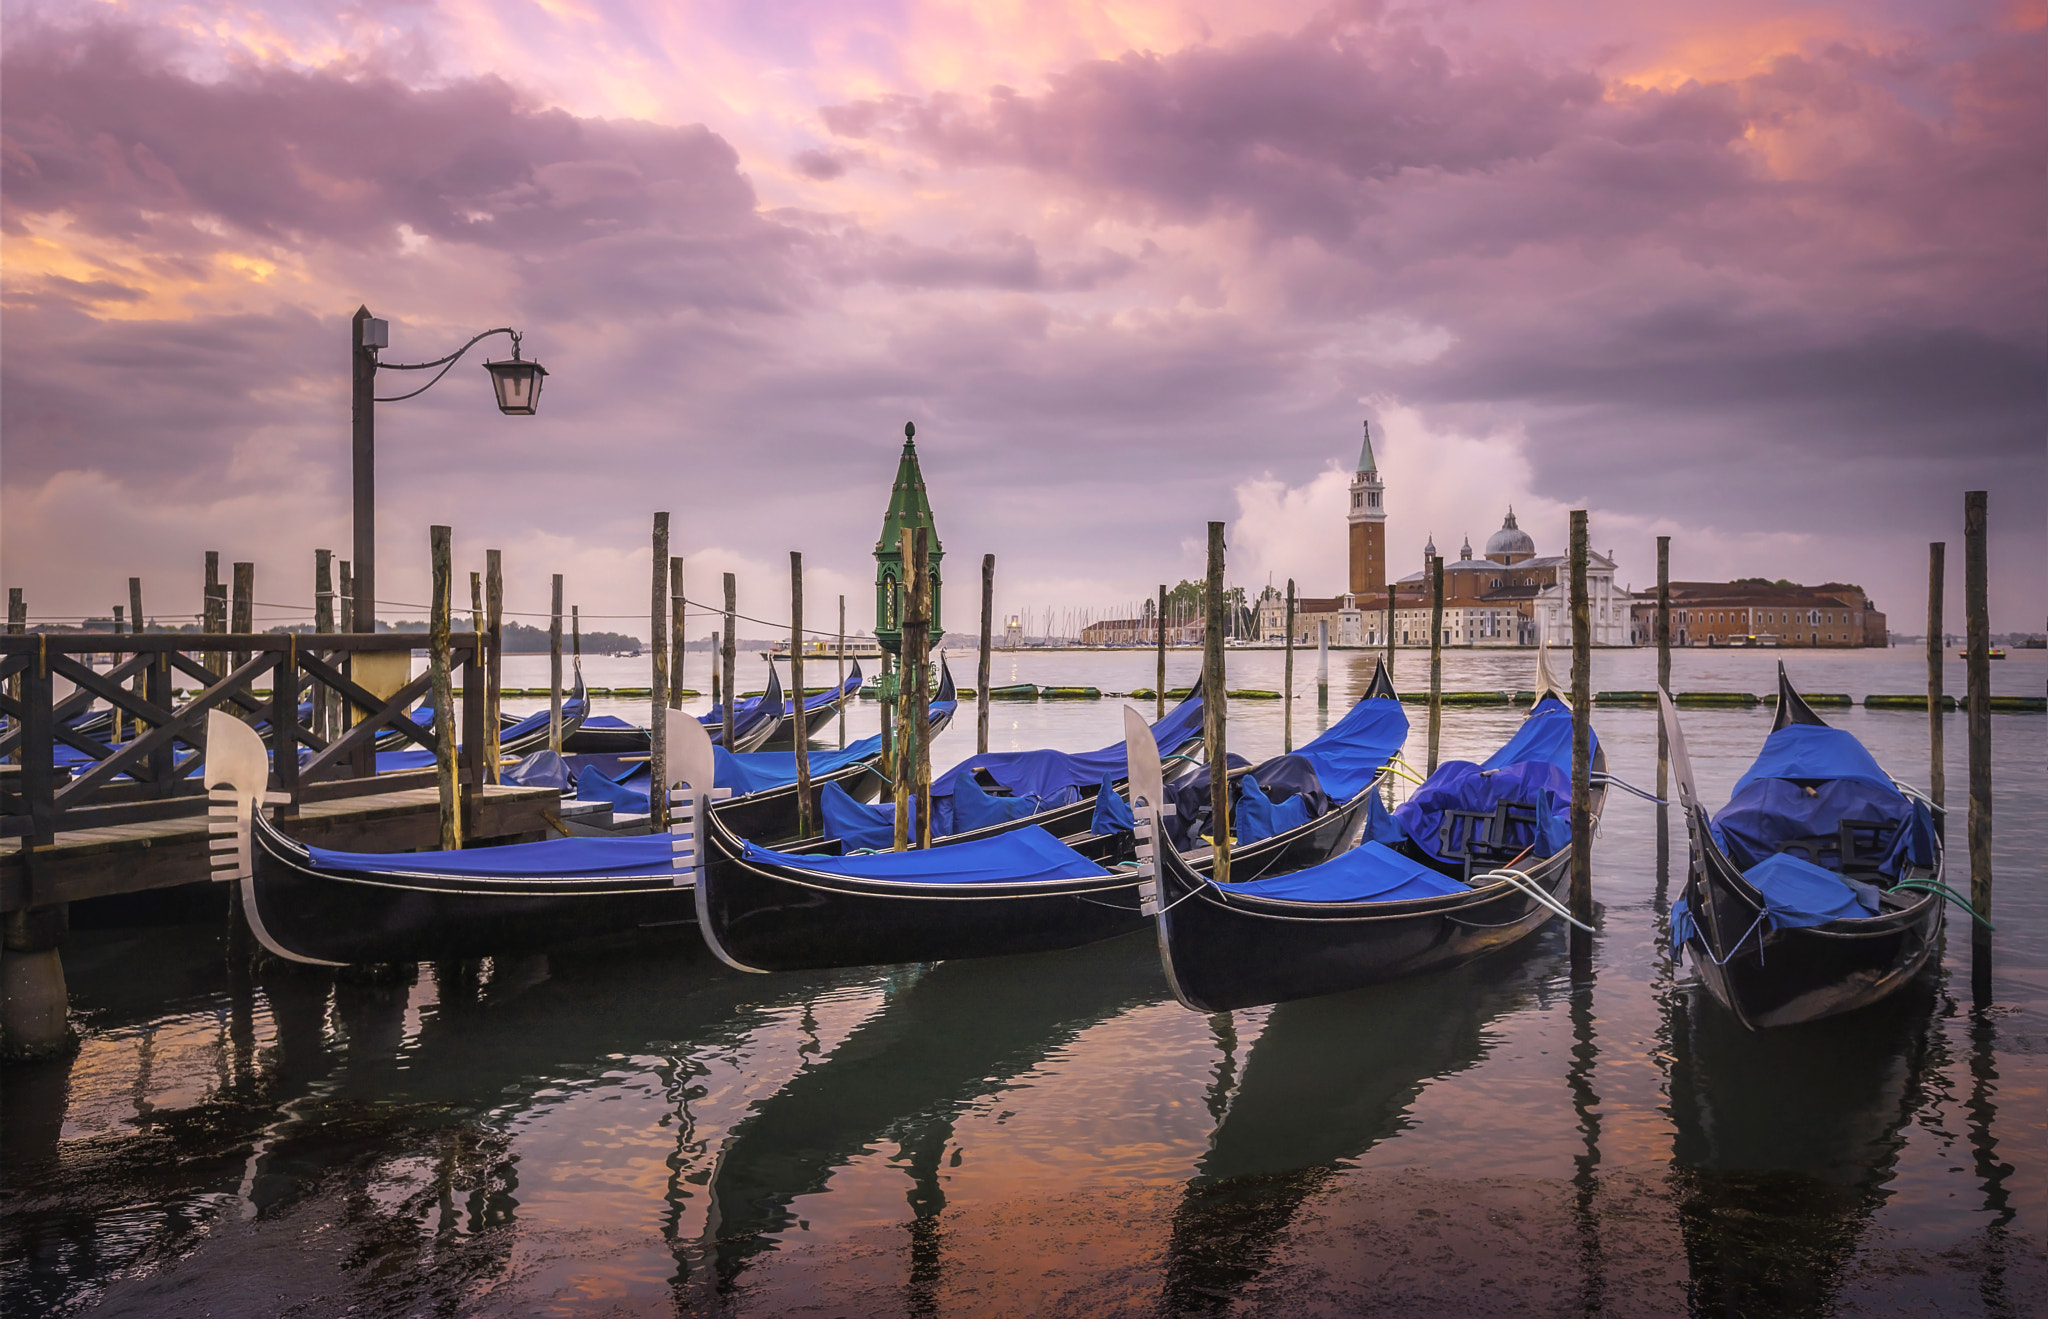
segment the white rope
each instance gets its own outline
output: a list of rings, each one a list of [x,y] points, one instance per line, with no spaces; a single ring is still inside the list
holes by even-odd
[[[1548,909],[1576,927],[1589,933],[1597,933],[1593,928],[1576,919],[1564,905],[1544,890],[1524,872],[1506,868],[1501,868],[1473,877],[1473,883],[1488,880],[1505,880]]]

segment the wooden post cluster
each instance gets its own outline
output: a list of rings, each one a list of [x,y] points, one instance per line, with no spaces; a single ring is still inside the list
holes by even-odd
[[[1283,671],[1283,753],[1291,753],[1293,740],[1292,723],[1292,710],[1294,698],[1294,672],[1295,624],[1297,601],[1295,580],[1290,578],[1287,583],[1285,610],[1285,649]]]
[[[1230,882],[1231,807],[1226,738],[1227,709],[1224,634],[1224,575],[1225,555],[1224,522],[1213,521],[1208,524],[1208,554],[1205,590],[1204,701],[1205,739],[1211,776],[1211,828],[1214,863],[1212,877],[1217,884]]]
[[[1991,918],[1993,883],[1991,846],[1993,840],[1988,597],[1987,491],[1973,491],[1965,493],[1965,603],[1967,638],[1968,815],[1967,820],[1971,905],[1986,922]],[[1983,922],[1972,922],[1973,994],[1981,1006],[1990,998],[1991,932]]]
[[[550,658],[550,706],[549,749],[558,755],[562,753],[564,740],[562,707],[563,697],[563,575],[554,573],[551,578],[551,603],[549,636]]]
[[[1930,752],[1930,796],[1936,807],[1945,807],[1945,756],[1942,702],[1944,657],[1943,620],[1945,581],[1945,542],[1932,542],[1930,546],[1926,649]],[[1937,829],[1943,825],[1942,817],[1937,816]]]
[[[1441,722],[1443,612],[1444,597],[1443,561],[1440,555],[1431,555],[1429,561],[1430,588],[1432,593],[1427,745],[1427,771],[1432,774],[1438,766]]]
[[[1163,583],[1158,586],[1158,601],[1156,611],[1156,672],[1155,695],[1155,722],[1164,718],[1166,706],[1167,672],[1166,658],[1167,636],[1167,588]]]
[[[790,555],[792,600],[791,607],[791,680],[794,721],[791,733],[796,772],[798,819],[798,836],[808,838],[811,834],[812,789],[809,765],[803,646],[803,573],[801,552],[792,551]]]
[[[982,566],[982,585],[979,648],[976,686],[977,704],[977,729],[976,742],[977,754],[987,753],[988,747],[990,663],[992,628],[992,604],[995,558],[994,554],[985,554]]]
[[[1570,516],[1570,591],[1573,648],[1572,663],[1573,771],[1571,794],[1572,868],[1570,883],[1570,907],[1575,918],[1589,926],[1593,919],[1591,872],[1592,827],[1590,785],[1591,765],[1591,631],[1588,583],[1588,513],[1584,510],[1573,510]],[[1589,968],[1591,944],[1584,931],[1574,928],[1572,933],[1575,973]]]
[[[429,633],[429,654],[440,812],[440,847],[444,850],[458,850],[463,843],[456,758],[456,732],[454,715],[450,649],[452,573],[452,531],[447,525],[430,526],[430,549],[432,564]]]
[[[650,831],[660,833],[669,829],[669,794],[671,781],[668,771],[665,712],[668,698],[668,646],[667,625],[670,614],[669,589],[669,512],[655,512],[653,521],[650,626],[652,672],[650,686]],[[707,790],[710,785],[692,785],[692,790]],[[726,747],[731,750],[729,733]]]

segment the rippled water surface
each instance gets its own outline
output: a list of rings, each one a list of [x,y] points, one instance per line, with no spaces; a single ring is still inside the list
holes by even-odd
[[[229,974],[219,921],[75,932],[64,954],[84,1046],[75,1060],[4,1072],[0,1275],[11,1314],[1345,1314],[2040,1314],[2048,1310],[2048,955],[2046,718],[1995,716],[1997,935],[1993,1003],[1974,1008],[1959,925],[1939,968],[1885,1006],[1813,1028],[1746,1035],[1670,961],[1656,809],[1626,797],[1610,803],[1594,853],[1601,920],[1592,981],[1574,984],[1559,931],[1464,969],[1349,995],[1212,1017],[1186,1012],[1168,995],[1149,935],[1038,957],[763,978],[727,972],[686,937],[460,965],[422,965],[382,985],[290,971]],[[996,705],[992,744],[1084,748],[1118,737],[1120,701]],[[1720,802],[1770,727],[1763,709],[1686,712],[1702,792]],[[1806,691],[1924,691],[1919,654],[1784,655]],[[998,655],[994,680],[1149,686],[1149,654]],[[1856,709],[1828,713],[1909,782],[1928,779],[1926,716]],[[1675,657],[1678,689],[1772,691],[1776,654],[1690,651]],[[1595,717],[1615,773],[1653,783],[1656,733],[1649,711],[1600,710]],[[1448,711],[1443,755],[1482,757],[1512,730],[1514,709]],[[1448,689],[1528,687],[1530,656],[1451,654]],[[1254,759],[1280,749],[1282,703],[1237,702],[1230,747]],[[1651,687],[1653,654],[1596,654],[1595,688]],[[2048,667],[2025,651],[1993,667],[1997,691],[2039,695]],[[1232,652],[1231,687],[1279,688],[1278,653]],[[1370,676],[1370,656],[1332,655],[1331,706],[1341,712]],[[1320,727],[1313,653],[1297,663],[1296,737]],[[645,682],[645,661],[591,660],[592,683]],[[1950,800],[1962,799],[1964,724],[1946,721]],[[937,744],[941,766],[973,748],[971,708]],[[511,657],[508,685],[545,683],[545,657]],[[1426,686],[1426,657],[1403,652],[1396,685]],[[850,712],[848,738],[874,730],[872,703]],[[1172,656],[1170,683],[1193,677],[1196,656]],[[708,689],[707,657],[695,653],[685,677]],[[1422,713],[1414,707],[1410,760],[1422,762]]]

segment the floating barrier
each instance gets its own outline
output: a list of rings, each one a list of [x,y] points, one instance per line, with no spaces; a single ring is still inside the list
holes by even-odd
[[[1153,700],[1157,698],[1157,690],[1147,687],[1133,690],[1127,695],[1133,699]],[[1191,687],[1169,688],[1166,693],[1168,700],[1178,700],[1187,697],[1191,692]]]
[[[1262,689],[1239,689],[1226,691],[1226,697],[1235,700],[1282,700],[1282,694],[1277,691]]]
[[[1039,698],[1040,690],[1036,685],[1027,683],[993,686],[989,689],[989,700],[1035,700]]]
[[[1922,693],[1910,694],[1872,694],[1865,697],[1864,706],[1870,709],[1886,709],[1925,712],[1928,708],[1926,695]],[[1941,708],[1945,713],[1957,710],[1957,700],[1952,696],[1944,695],[1941,699]]]
[[[1810,707],[1825,708],[1851,708],[1855,703],[1847,693],[1802,693],[1803,697]],[[1760,697],[1763,705],[1775,707],[1779,699],[1775,692]]]
[[[1099,688],[1091,686],[1045,686],[1038,689],[1038,694],[1041,699],[1071,699],[1092,700],[1101,699],[1102,693]],[[991,688],[992,700],[1004,689]]]
[[[1658,701],[1658,693],[1654,690],[1617,690],[1597,692],[1594,697],[1595,703],[1601,705],[1628,706],[1655,706]]]
[[[1444,706],[1502,706],[1515,704],[1517,694],[1504,691],[1445,691],[1440,693],[1440,704]],[[1398,695],[1402,703],[1426,705],[1429,701],[1429,694],[1425,692],[1403,692]]]
[[[1707,708],[1751,708],[1761,704],[1761,698],[1752,693],[1732,692],[1681,692],[1674,695],[1674,703],[1680,707]]]
[[[1987,699],[1987,709],[1993,713],[2039,713],[2048,712],[2048,696],[2007,696],[1993,695]],[[1961,708],[1967,710],[1968,702],[1966,698],[1961,702]]]

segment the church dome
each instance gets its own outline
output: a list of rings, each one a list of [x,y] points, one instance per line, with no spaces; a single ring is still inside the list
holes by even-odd
[[[1485,554],[1486,558],[1506,560],[1509,556],[1520,557],[1534,557],[1536,549],[1532,536],[1518,528],[1511,506],[1500,529],[1486,541]]]

